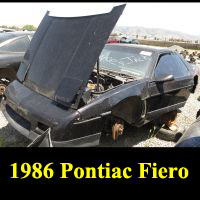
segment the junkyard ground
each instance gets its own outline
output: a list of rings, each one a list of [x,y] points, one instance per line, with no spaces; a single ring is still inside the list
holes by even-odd
[[[127,140],[129,144],[134,147],[174,147],[175,143],[171,141],[167,141],[159,139],[156,136],[152,137],[150,133],[149,135],[149,130],[148,125],[141,128],[136,128],[128,127],[127,131],[128,133],[128,138]],[[0,112],[0,147],[22,147],[26,146],[31,142],[16,131],[7,121],[3,115],[1,111]],[[184,107],[180,109],[182,112],[178,114],[177,121],[177,125],[180,127],[185,127],[186,130],[190,125],[192,123],[195,121],[197,112],[200,108],[200,103],[197,99],[200,94],[200,83],[199,83],[194,94],[191,94],[187,102]]]

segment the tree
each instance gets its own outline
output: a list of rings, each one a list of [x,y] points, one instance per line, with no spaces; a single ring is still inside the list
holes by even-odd
[[[12,26],[8,28],[12,29],[17,30],[17,27],[15,26]]]
[[[0,26],[3,28],[9,28],[5,25]]]
[[[23,25],[23,30],[34,31],[36,30],[36,27],[32,25],[25,25],[24,27]]]

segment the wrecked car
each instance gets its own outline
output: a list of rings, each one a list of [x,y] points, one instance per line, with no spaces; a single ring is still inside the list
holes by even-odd
[[[23,59],[25,53],[29,45],[33,34],[31,33],[25,35],[12,38],[5,41],[0,44],[0,96],[3,95],[4,92],[7,85],[11,82],[16,79],[16,74]]]
[[[164,114],[168,114],[181,107],[185,104],[190,92],[194,92],[197,80],[193,70],[189,66],[177,53],[167,49],[149,47],[141,45],[127,44],[105,44],[125,6],[121,5],[116,7],[109,13],[84,17],[68,18],[50,16],[48,12],[43,19],[34,35],[29,47],[25,54],[24,59],[20,66],[17,76],[17,80],[13,81],[6,89],[5,96],[2,101],[1,108],[4,115],[10,124],[17,130],[32,141],[29,146],[48,146],[59,147],[82,146],[93,146],[98,145],[102,138],[106,133],[112,135],[113,140],[117,140],[118,136],[123,134],[125,124],[140,127],[147,123],[157,119]]]

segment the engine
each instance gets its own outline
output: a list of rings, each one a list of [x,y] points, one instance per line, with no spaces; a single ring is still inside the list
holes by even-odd
[[[93,72],[92,75],[91,75],[86,88],[82,97],[82,101],[81,106],[82,106],[89,103],[92,100],[100,95],[106,91],[110,90],[118,86],[118,85],[125,84],[123,83],[127,82],[127,78],[122,77],[118,75],[119,76],[103,73],[101,71],[99,78],[99,80],[96,72]]]

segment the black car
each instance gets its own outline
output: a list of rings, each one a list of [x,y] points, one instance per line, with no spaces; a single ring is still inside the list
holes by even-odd
[[[89,146],[98,145],[101,138],[106,134],[112,135],[113,140],[117,140],[119,134],[123,134],[125,123],[139,127],[147,123],[157,119],[164,114],[172,112],[185,104],[190,92],[194,92],[196,85],[197,79],[190,65],[181,58],[177,53],[167,49],[156,48],[139,45],[127,44],[109,44],[105,46],[109,36],[124,8],[124,5],[114,8],[110,13],[92,16],[71,18],[55,17],[51,16],[47,13],[41,23],[33,37],[17,74],[17,80],[10,83],[6,90],[1,106],[3,114],[13,127],[28,138],[33,141],[29,146],[52,146],[56,147],[65,146]]]
[[[0,33],[0,44],[5,41],[9,39],[21,36],[27,36],[25,35],[30,36],[28,35],[32,36],[35,32],[36,31],[16,31],[12,32],[4,32]]]
[[[6,86],[12,81],[16,79],[16,74],[20,65],[20,64],[23,59],[25,52],[29,46],[30,42],[31,39],[33,34],[27,34],[25,35],[24,35],[12,38],[5,41],[0,44],[0,95],[2,95],[4,93],[5,89]]]

